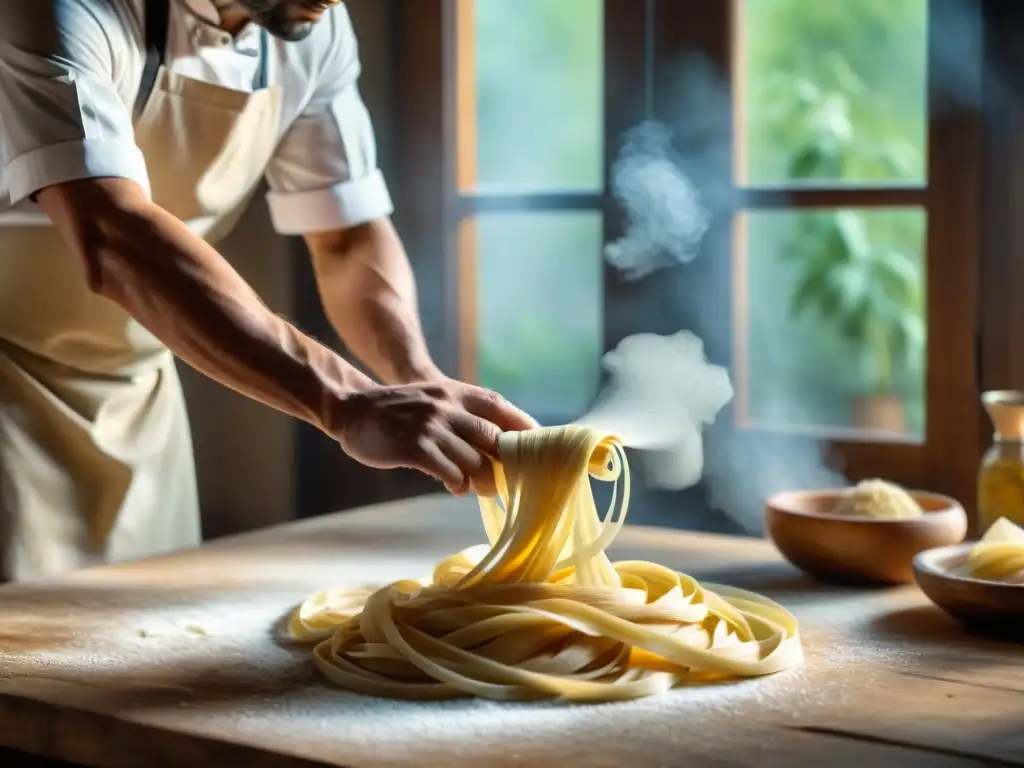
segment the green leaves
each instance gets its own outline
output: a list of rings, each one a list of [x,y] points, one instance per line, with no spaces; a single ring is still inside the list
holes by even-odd
[[[879,210],[869,213],[853,210],[815,211],[800,213],[784,259],[796,267],[797,277],[790,299],[790,316],[807,316],[827,326],[830,332],[864,353],[873,366],[875,389],[887,390],[899,371],[910,371],[922,363],[926,335],[919,233],[907,226],[907,212]],[[880,103],[839,47],[824,44],[806,49],[791,60],[791,68],[762,76],[758,101],[771,107],[758,115],[769,123],[778,147],[790,147],[785,168],[790,180],[827,180],[833,184],[861,180],[907,178],[920,166],[922,150],[911,145],[894,124],[885,105]],[[822,27],[820,44],[829,34]]]
[[[872,234],[866,214],[858,211],[809,211],[799,217],[786,259],[796,265],[798,275],[790,301],[790,314],[795,317],[813,314],[841,338],[865,352],[874,364],[877,389],[884,390],[891,386],[896,369],[909,370],[919,364],[926,337],[923,309],[922,273],[917,254],[881,242],[882,238]],[[885,216],[877,212],[871,216]]]

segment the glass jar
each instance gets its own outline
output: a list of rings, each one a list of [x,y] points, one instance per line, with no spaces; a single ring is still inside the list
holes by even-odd
[[[1024,526],[1024,392],[1012,391],[992,391],[983,393],[982,402],[995,430],[993,442],[982,459],[978,480],[978,536],[983,535],[993,523],[1003,516],[1020,526]]]

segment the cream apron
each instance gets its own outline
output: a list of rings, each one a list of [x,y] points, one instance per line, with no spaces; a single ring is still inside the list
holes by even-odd
[[[99,562],[131,559],[197,545],[202,537],[191,439],[182,391],[171,352],[119,307],[89,291],[79,262],[51,227],[0,227],[0,581],[34,579]],[[262,32],[259,71],[252,93],[237,91],[180,76],[163,68],[171,0],[146,0],[145,19],[147,58],[135,120],[136,140],[145,156],[155,202],[184,221],[199,235],[212,242],[230,231],[257,186],[278,139],[278,90],[267,86],[267,36]]]

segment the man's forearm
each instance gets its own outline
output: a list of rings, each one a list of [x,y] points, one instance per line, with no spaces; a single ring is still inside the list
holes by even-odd
[[[348,393],[368,388],[373,383],[336,354],[270,311],[242,278],[214,249],[197,237],[178,219],[145,199],[140,189],[129,181],[109,180],[74,182],[42,191],[37,198],[65,239],[81,257],[92,289],[116,302],[186,362],[226,386],[332,433],[336,427],[336,408]]]
[[[347,230],[306,236],[306,240],[312,255],[318,286],[328,319],[348,348],[386,384],[398,384],[435,379],[441,376],[428,351],[419,317],[414,276],[400,240],[389,219],[384,218]]]

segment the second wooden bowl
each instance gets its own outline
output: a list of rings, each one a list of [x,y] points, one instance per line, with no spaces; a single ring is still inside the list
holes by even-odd
[[[914,581],[913,560],[919,552],[962,542],[967,530],[967,519],[963,508],[952,498],[928,492],[910,491],[911,495],[926,513],[920,517],[890,520],[835,515],[830,513],[846,492],[846,490],[788,491],[771,497],[766,503],[765,524],[768,535],[784,557],[795,566],[817,578],[852,582],[905,583]]]
[[[985,581],[958,575],[953,571],[965,562],[970,551],[976,542],[970,542],[928,550],[917,555],[913,561],[915,581],[922,591],[934,604],[969,627],[1019,636],[1024,634],[1024,585]]]

